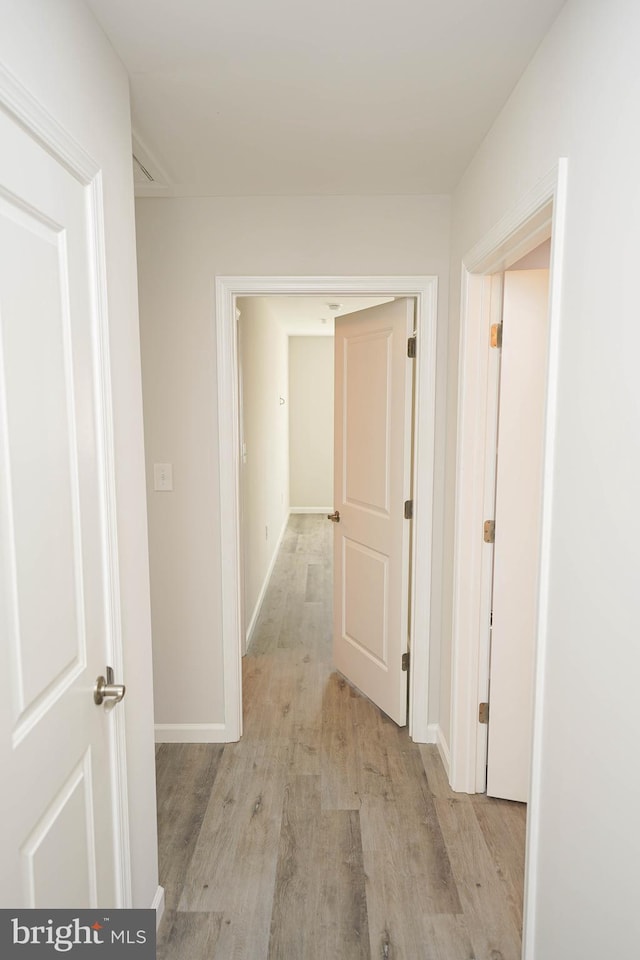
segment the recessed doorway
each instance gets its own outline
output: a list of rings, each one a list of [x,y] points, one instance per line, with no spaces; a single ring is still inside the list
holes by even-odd
[[[415,324],[418,340],[415,379],[415,442],[413,472],[416,507],[410,572],[415,583],[431,584],[432,517],[435,419],[435,362],[437,278],[216,278],[219,408],[219,444],[221,471],[221,507],[223,556],[223,635],[224,639],[225,723],[224,740],[238,739],[242,729],[241,658],[242,636],[242,596],[241,591],[239,453],[241,449],[239,407],[236,299],[241,296],[298,295],[336,297],[345,296],[414,297],[416,305]],[[412,738],[428,743],[428,682],[430,591],[424,589],[411,593],[412,660],[409,700],[409,726]]]
[[[329,627],[335,668],[401,726],[407,723],[410,626],[410,553],[412,522],[407,505],[412,504],[412,465],[415,298],[342,299],[314,304],[307,298],[237,298],[241,395],[241,557],[244,586],[243,614],[250,634],[257,617],[289,513],[298,510],[323,514],[324,525],[331,519],[334,618]],[[332,336],[296,337],[305,311],[315,308],[321,312],[316,328],[328,327]],[[304,410],[306,422],[299,422]]]

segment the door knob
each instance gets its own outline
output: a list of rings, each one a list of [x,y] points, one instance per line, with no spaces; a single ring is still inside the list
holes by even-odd
[[[107,666],[106,671],[107,675],[106,678],[102,675],[97,678],[94,690],[94,701],[96,705],[101,705],[105,700],[114,705],[122,700],[126,691],[125,684],[114,684],[114,673],[112,668]]]
[[[336,510],[334,513],[330,514],[327,515],[327,519],[328,519],[333,522],[338,523],[340,522],[340,516],[339,511]]]

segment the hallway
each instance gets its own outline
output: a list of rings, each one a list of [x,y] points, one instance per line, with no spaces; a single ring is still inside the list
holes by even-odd
[[[292,515],[244,666],[244,735],[235,744],[161,744],[157,749],[160,880],[166,891],[166,911],[157,942],[161,960],[519,960],[526,809],[523,805],[451,792],[436,747],[417,744],[331,669],[331,524],[319,515]]]

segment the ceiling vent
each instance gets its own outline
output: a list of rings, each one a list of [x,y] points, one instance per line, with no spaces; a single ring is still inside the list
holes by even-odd
[[[169,182],[165,171],[154,155],[137,136],[133,131],[132,136],[132,163],[135,196],[155,196],[166,195]]]
[[[133,153],[134,182],[140,184],[145,183],[154,183],[154,178],[145,165]]]

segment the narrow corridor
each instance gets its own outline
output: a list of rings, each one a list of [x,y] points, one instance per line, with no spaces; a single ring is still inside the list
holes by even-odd
[[[436,747],[419,745],[331,669],[331,525],[318,515],[293,515],[290,520],[244,667],[244,736],[238,744],[162,744],[157,749],[160,872],[166,895],[166,911],[159,937],[159,960],[497,960],[520,960],[526,807],[519,804],[451,792]]]

